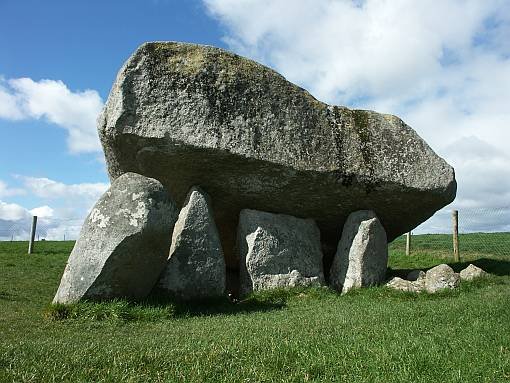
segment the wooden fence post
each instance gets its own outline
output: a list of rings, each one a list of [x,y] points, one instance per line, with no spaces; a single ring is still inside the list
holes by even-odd
[[[406,256],[410,256],[411,250],[411,232],[407,232],[406,235]]]
[[[37,216],[33,216],[32,224],[31,229],[30,239],[28,251],[28,254],[32,254],[34,247],[34,241],[36,232],[37,220]]]
[[[458,227],[458,210],[453,210],[452,213],[453,233],[453,245],[454,261],[459,263],[460,259],[459,248]]]

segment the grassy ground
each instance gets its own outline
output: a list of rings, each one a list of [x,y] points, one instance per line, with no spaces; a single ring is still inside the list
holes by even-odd
[[[47,309],[57,287],[67,257],[73,245],[70,241],[37,243],[37,254],[26,256],[26,243],[0,242],[0,381],[54,382],[59,381],[143,382],[147,381],[212,382],[293,382],[313,381],[340,382],[510,382],[510,255],[499,252],[500,243],[510,243],[509,233],[482,239],[490,245],[461,254],[465,263],[472,261],[495,275],[486,280],[463,284],[459,290],[435,295],[414,295],[390,291],[383,287],[366,289],[340,296],[327,289],[281,291],[257,295],[242,303],[218,302],[186,306],[154,301],[136,304],[120,301]],[[451,263],[449,257],[450,238],[438,236],[414,236],[415,256],[405,257],[402,240],[395,241],[390,248],[390,274],[399,275],[414,267],[427,268],[443,262]],[[462,236],[461,243],[481,244],[480,237]],[[465,264],[452,265],[458,269]]]

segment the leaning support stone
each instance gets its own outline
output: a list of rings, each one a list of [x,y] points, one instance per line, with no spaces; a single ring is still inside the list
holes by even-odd
[[[381,223],[373,211],[367,210],[361,210],[350,214],[344,226],[341,238],[333,262],[330,273],[330,282],[332,287],[344,293],[353,288],[381,284],[384,280],[386,275],[388,254],[386,233]]]
[[[308,219],[301,219],[287,215],[270,213],[246,209],[241,211],[239,219],[238,236],[238,247],[240,259],[240,290],[243,295],[253,291],[283,287],[322,285],[324,280],[320,239],[320,233],[315,221]]]
[[[171,241],[171,233],[177,217],[177,210],[175,204],[159,181],[134,173],[126,173],[114,180],[108,191],[102,195],[84,222],[80,235],[69,258],[59,287],[53,301],[55,303],[68,303],[86,299],[103,299],[118,298],[141,299],[148,295],[165,265]]]
[[[181,299],[201,299],[225,295],[225,279],[226,271],[222,248],[217,228],[213,217],[210,200],[207,194],[198,187],[193,187],[189,192],[174,229],[170,254],[165,268],[157,285],[157,290]]]

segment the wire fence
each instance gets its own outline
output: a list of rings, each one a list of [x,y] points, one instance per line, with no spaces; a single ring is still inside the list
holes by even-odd
[[[398,238],[390,245],[391,249],[404,252],[408,255],[418,255],[422,253],[434,254],[441,256],[451,256],[456,260],[468,256],[478,257],[485,255],[510,257],[510,207],[490,207],[486,208],[468,208],[458,209],[456,218],[453,210],[441,210],[425,223],[413,230],[410,236],[405,235]]]
[[[506,207],[476,208],[464,208],[458,210],[458,233],[459,249],[461,253],[479,253],[510,256],[510,206]],[[442,209],[427,221],[413,230],[411,252],[417,252],[434,249],[438,251],[451,252],[453,248],[452,233],[453,235],[452,210]],[[78,218],[57,219],[40,217],[38,220],[35,235],[35,241],[50,240],[55,241],[74,240],[78,238],[84,219]],[[0,220],[0,241],[26,241],[30,240],[31,219],[15,221]],[[403,236],[394,241],[393,248],[405,247],[406,238]]]
[[[35,240],[52,240],[57,241],[76,240],[83,224],[84,218],[70,218],[66,219],[44,218],[39,218],[36,225]],[[31,220],[5,221],[0,220],[0,241],[28,241],[30,238],[31,224]]]
[[[483,233],[510,232],[510,206],[506,207],[467,208],[458,208],[458,229],[460,234],[475,233]],[[450,234],[452,231],[452,209],[444,209],[439,211],[431,218],[413,230],[413,234]]]

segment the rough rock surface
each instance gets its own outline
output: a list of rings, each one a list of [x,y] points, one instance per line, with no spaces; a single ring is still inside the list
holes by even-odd
[[[427,292],[432,293],[445,289],[452,289],[458,287],[460,283],[460,277],[458,273],[455,273],[453,269],[449,266],[445,264],[440,264],[426,272],[425,281],[425,288]]]
[[[389,281],[386,285],[387,287],[398,290],[406,292],[419,292],[423,290],[423,284],[415,282],[415,281],[406,280],[399,277],[395,277]]]
[[[388,251],[387,244],[387,239],[385,231],[379,220],[373,211],[365,210],[361,210],[350,214],[344,226],[341,238],[331,267],[330,276],[330,283],[332,287],[344,293],[348,291],[352,288],[366,286],[376,285],[384,281],[387,268]]]
[[[173,232],[171,249],[167,264],[158,282],[157,289],[182,299],[198,299],[221,296],[225,294],[225,281],[226,271],[222,248],[210,205],[210,199],[204,191],[197,187],[193,187],[188,194],[185,204],[180,213]]]
[[[477,278],[480,278],[488,276],[488,273],[486,272],[482,269],[472,264],[469,265],[469,266],[464,269],[460,272],[460,279],[463,280],[470,281]]]
[[[238,236],[238,247],[240,255],[240,291],[242,295],[254,291],[272,288],[317,285],[322,285],[324,280],[319,229],[314,221],[310,219],[303,219],[281,214],[275,214],[246,209],[241,211],[239,219]]]
[[[106,299],[120,297],[139,299],[148,295],[165,265],[171,242],[171,233],[178,214],[175,204],[158,180],[131,173],[127,173],[114,180],[110,188],[99,199],[84,222],[80,235],[70,255],[59,287],[54,299],[54,303],[68,303],[84,299]]]
[[[385,228],[390,241],[413,228],[454,199],[456,186],[453,169],[442,159],[408,126],[399,117],[363,110],[351,110],[341,106],[331,106],[321,102],[271,69],[252,61],[214,47],[172,42],[154,42],[141,45],[120,70],[98,123],[100,138],[105,151],[109,174],[112,180],[129,170],[158,179],[181,206],[191,185],[199,184],[211,195],[215,216],[228,264],[233,267],[237,262],[233,251],[239,210],[247,208],[315,219],[321,230],[324,248],[332,256],[337,245],[344,222],[351,212],[362,209],[374,209]]]
[[[411,292],[422,292],[425,288],[425,281],[426,273],[421,270],[413,270],[407,275],[407,279],[404,279],[397,277],[394,278],[387,283],[386,286],[397,290]]]

